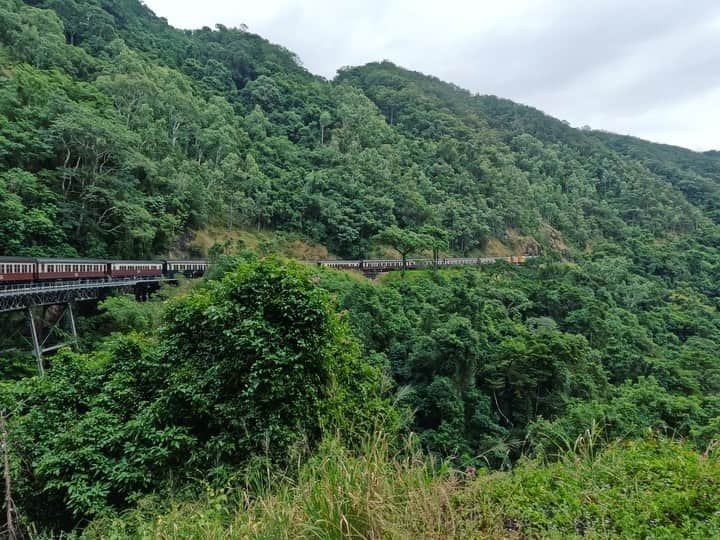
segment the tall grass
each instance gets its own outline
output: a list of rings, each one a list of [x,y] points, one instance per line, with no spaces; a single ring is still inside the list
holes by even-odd
[[[160,501],[148,499],[135,510],[116,519],[100,519],[91,524],[83,535],[88,538],[228,539],[243,538],[275,540],[306,538],[322,539],[435,538],[453,538],[456,534],[456,512],[452,499],[462,479],[447,466],[420,453],[410,439],[399,452],[393,451],[388,435],[378,431],[364,442],[360,451],[351,453],[336,439],[327,440],[311,459],[299,467],[294,475],[258,466],[245,475],[242,488],[217,491],[208,488],[205,499],[199,502],[174,503],[161,512],[156,511]]]
[[[481,472],[476,480],[420,453],[411,439],[401,450],[394,450],[389,437],[380,431],[367,439],[359,451],[349,453],[337,439],[327,440],[310,459],[290,470],[276,471],[260,461],[244,473],[236,488],[213,489],[208,486],[204,497],[194,502],[169,502],[147,499],[122,517],[96,520],[85,530],[85,538],[187,539],[369,539],[554,538],[720,538],[720,452],[715,446],[702,455],[685,443],[661,437],[598,446],[599,430],[591,429],[575,441],[567,440],[569,451],[555,455],[549,462],[539,458],[522,460],[511,472]]]

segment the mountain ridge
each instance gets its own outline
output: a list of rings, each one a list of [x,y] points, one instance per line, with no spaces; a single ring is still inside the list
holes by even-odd
[[[716,226],[720,197],[720,162],[714,153],[699,153],[602,132],[577,129],[537,109],[502,98],[474,94],[454,84],[383,61],[341,69],[331,82],[307,71],[293,52],[242,29],[177,30],[137,0],[28,0],[3,0],[2,54],[10,56],[3,111],[7,117],[0,152],[7,190],[21,170],[36,190],[50,190],[37,220],[30,220],[0,247],[3,253],[54,254],[146,256],[170,251],[178,235],[209,226],[246,227],[284,231],[323,244],[339,256],[368,257],[374,248],[373,238],[389,225],[414,230],[433,225],[448,238],[447,253],[482,252],[492,238],[506,243],[516,236],[531,238],[552,253],[557,235],[577,253],[608,240],[616,242],[641,233],[660,238]],[[37,103],[19,115],[14,111],[23,100],[24,84],[48,88],[58,106]],[[21,216],[35,203],[32,193],[11,193],[20,200],[12,211]],[[71,128],[79,123],[90,140]]]

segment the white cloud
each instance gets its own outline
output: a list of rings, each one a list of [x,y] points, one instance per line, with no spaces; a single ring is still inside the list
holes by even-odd
[[[720,122],[716,122],[720,103],[720,3],[715,0],[595,0],[591,2],[572,0],[368,0],[361,2],[318,0],[270,0],[242,3],[225,0],[145,0],[148,6],[175,26],[185,28],[213,27],[217,22],[229,26],[247,25],[250,30],[297,53],[309,71],[331,78],[339,67],[386,59],[405,67],[436,76],[482,94],[494,94],[531,105],[576,125],[585,125],[698,149],[720,148]]]

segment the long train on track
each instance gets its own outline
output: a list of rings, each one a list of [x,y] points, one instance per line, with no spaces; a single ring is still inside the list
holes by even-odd
[[[209,264],[207,260],[115,260],[72,258],[48,258],[0,257],[0,287],[7,284],[80,280],[107,280],[136,278],[140,279],[171,278],[181,275],[190,278],[200,277],[207,271]],[[524,263],[530,256],[512,256],[507,257],[455,258],[441,258],[437,260],[420,258],[412,258],[405,261],[405,269],[423,269],[437,267],[443,268],[466,265],[491,264],[500,261],[516,264]],[[314,261],[320,266],[342,270],[356,270],[368,273],[378,273],[403,269],[403,261],[394,259],[364,259],[362,260],[326,260]]]
[[[437,260],[425,258],[410,258],[405,260],[405,269],[425,269],[437,267],[444,268],[459,266],[490,264],[502,261],[514,264],[522,264],[533,256],[511,256],[506,257],[454,258],[441,258]],[[317,265],[342,270],[356,270],[366,272],[382,272],[392,270],[398,270],[403,268],[403,261],[395,259],[365,259],[363,260],[325,260],[317,261]]]

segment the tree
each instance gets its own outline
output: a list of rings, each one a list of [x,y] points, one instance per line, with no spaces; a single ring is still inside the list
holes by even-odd
[[[321,145],[324,145],[324,140],[325,128],[329,126],[332,122],[332,116],[327,111],[323,111],[320,115],[319,120],[321,131]]]
[[[383,381],[381,374],[361,359],[358,344],[351,336],[347,323],[336,315],[329,294],[314,283],[308,269],[301,265],[268,258],[261,261],[241,264],[221,280],[204,289],[195,291],[168,310],[164,336],[167,357],[178,364],[168,378],[166,412],[170,421],[187,427],[201,444],[195,458],[209,466],[218,459],[228,462],[241,462],[251,455],[264,452],[279,460],[286,459],[289,445],[301,442],[315,444],[324,431],[339,429],[349,438],[359,436],[377,414],[384,415],[384,401],[378,397]]]
[[[433,240],[429,243],[433,253],[433,262],[436,269],[438,265],[440,251],[448,248],[448,238],[449,236],[448,231],[440,227],[432,225],[425,225],[419,231]]]
[[[389,245],[401,254],[402,262],[402,275],[404,279],[408,255],[410,254],[429,247],[433,244],[433,238],[427,235],[411,231],[401,229],[396,226],[391,226],[380,233],[373,238],[377,243]]]

